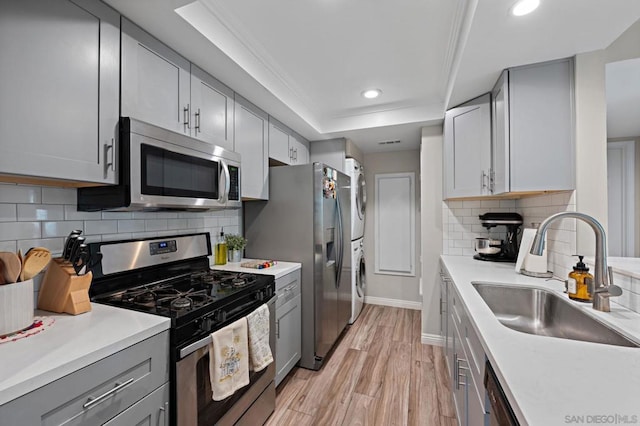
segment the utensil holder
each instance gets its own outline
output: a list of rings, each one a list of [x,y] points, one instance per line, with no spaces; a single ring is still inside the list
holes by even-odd
[[[73,315],[77,315],[86,312],[91,311],[91,305],[89,297],[89,289],[92,279],[92,273],[90,272],[85,275],[77,276],[71,263],[61,258],[54,258],[50,263],[43,279],[40,290],[38,300],[38,309],[59,313],[67,313]]]
[[[0,285],[0,336],[5,335],[27,328],[33,323],[34,313],[34,291],[33,280],[28,280],[22,282]]]

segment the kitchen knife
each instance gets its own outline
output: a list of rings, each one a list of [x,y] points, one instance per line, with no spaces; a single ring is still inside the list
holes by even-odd
[[[83,275],[86,273],[87,265],[90,256],[87,244],[81,243],[74,254],[74,260],[72,263],[75,271],[77,275]]]
[[[85,237],[77,236],[79,237],[75,238],[74,242],[70,251],[68,260],[73,264],[74,264],[77,258],[77,253],[79,246],[85,242]]]
[[[75,238],[76,238],[81,235],[82,231],[83,230],[73,230],[69,235],[65,241],[62,257],[64,258],[62,259],[69,259],[71,249],[73,245]]]

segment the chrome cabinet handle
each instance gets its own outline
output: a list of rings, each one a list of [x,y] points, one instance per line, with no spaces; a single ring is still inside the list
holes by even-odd
[[[294,161],[297,162],[297,148],[296,148],[293,150],[294,154]]]
[[[120,383],[116,382],[116,387],[110,390],[95,398],[90,396],[85,404],[83,404],[83,409],[89,409],[93,406],[98,404],[104,401],[105,399],[121,390],[130,385],[134,382],[134,378],[131,378],[124,382],[125,383]]]
[[[105,161],[104,168],[104,178],[107,178],[108,172],[110,169],[115,172],[115,164],[114,160],[115,154],[114,155],[115,147],[115,140],[113,137],[111,140],[111,144],[104,144],[104,157]]]
[[[485,173],[484,169],[483,171],[482,169],[481,176],[481,189],[489,189],[488,181],[489,179],[489,174]]]
[[[160,407],[159,410],[162,414],[163,422],[163,426],[168,426],[168,404],[170,403],[166,402],[164,403],[164,407]]]
[[[197,112],[195,115],[195,127],[196,135],[199,131],[201,134],[200,124],[201,116],[200,107],[199,109],[198,107]]]
[[[188,105],[183,109],[183,123],[185,131],[186,132],[189,128],[190,130],[190,104],[186,104]]]
[[[492,167],[489,172],[489,189],[491,193],[494,193],[495,191],[495,171]]]
[[[277,320],[275,326],[276,324],[276,338],[279,338],[280,336],[279,324],[279,320]]]

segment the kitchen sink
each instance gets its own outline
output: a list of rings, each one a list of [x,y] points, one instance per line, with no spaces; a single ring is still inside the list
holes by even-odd
[[[570,302],[553,292],[539,288],[485,283],[471,283],[502,325],[514,330],[531,334],[605,344],[630,347],[639,347],[640,345],[627,338],[585,313]]]

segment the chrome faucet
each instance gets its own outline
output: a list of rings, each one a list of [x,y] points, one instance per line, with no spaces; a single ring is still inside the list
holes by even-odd
[[[590,216],[579,212],[562,212],[550,216],[541,223],[539,227],[530,250],[530,254],[541,256],[544,248],[544,239],[548,226],[553,222],[559,219],[568,218],[572,218],[579,219],[587,224],[593,229],[596,239],[596,246],[593,288],[589,289],[592,296],[594,309],[605,312],[610,312],[610,308],[609,297],[618,296],[622,294],[622,289],[613,284],[613,274],[611,268],[607,268],[606,237],[605,232],[602,226],[597,220]]]

